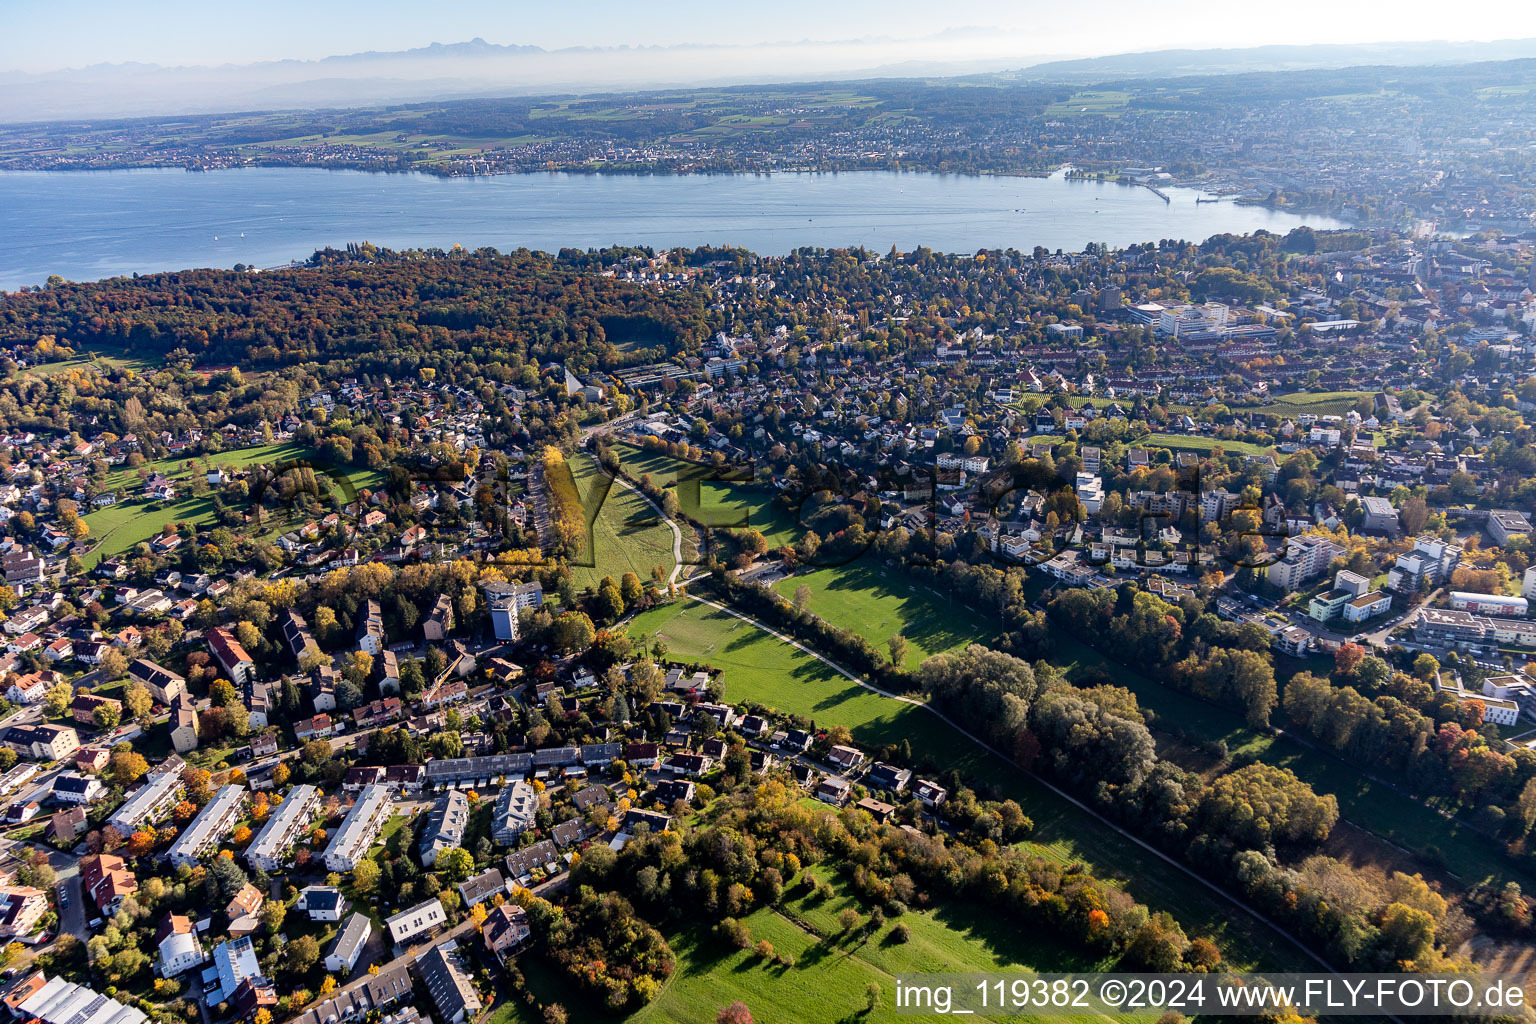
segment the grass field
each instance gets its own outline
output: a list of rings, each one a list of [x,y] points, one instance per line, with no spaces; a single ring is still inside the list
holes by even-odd
[[[798,574],[775,583],[772,588],[791,600],[802,583],[811,589],[810,611],[837,627],[861,635],[883,652],[889,637],[898,632],[910,642],[903,664],[912,669],[928,656],[987,639],[987,616],[944,600],[940,596],[876,566],[870,557],[846,567],[828,568]]]
[[[1142,436],[1134,442],[1132,446],[1165,448],[1175,451],[1185,451],[1204,454],[1219,446],[1225,451],[1251,455],[1273,454],[1274,449],[1239,441],[1176,434],[1153,433]]]
[[[780,908],[760,907],[744,918],[754,942],[768,940],[778,955],[793,957],[793,968],[766,963],[754,951],[732,949],[701,928],[674,930],[666,936],[677,957],[677,969],[654,1003],[624,1019],[632,1024],[713,1024],[720,1008],[740,999],[759,1021],[793,1021],[799,1024],[834,1024],[863,1019],[886,1019],[895,1003],[894,983],[896,974],[960,972],[1096,971],[1113,965],[1061,947],[964,904],[901,915],[868,936],[842,937],[838,914],[850,907],[867,919],[868,910],[831,871],[818,867],[806,871],[832,885],[834,896],[824,899],[811,898],[792,879]],[[580,996],[525,960],[524,975],[542,1000],[564,1002],[574,1021],[587,1019]],[[492,1024],[540,1020],[530,1010],[508,1003],[491,1015]],[[864,1018],[866,987],[873,982],[882,989],[882,1009]],[[890,936],[898,920],[911,931],[907,943],[893,942]]]
[[[1046,116],[1055,118],[1069,116],[1082,116],[1090,114],[1098,114],[1118,117],[1130,101],[1130,94],[1122,91],[1093,90],[1078,92],[1065,101],[1051,104],[1045,111]]]
[[[1231,406],[1232,413],[1254,412],[1265,415],[1293,418],[1304,413],[1316,415],[1344,415],[1362,399],[1370,397],[1372,393],[1361,391],[1335,391],[1286,395],[1267,405]]]
[[[74,356],[31,366],[18,372],[15,376],[27,375],[50,376],[74,370],[92,368],[104,374],[115,368],[127,368],[141,373],[153,368],[147,362],[127,354],[125,350],[97,347],[81,351]]]
[[[774,502],[769,488],[757,484],[704,482],[700,485],[698,502],[693,501],[691,495],[679,494],[680,509],[684,515],[706,526],[717,527],[749,527],[762,533],[770,545],[775,547],[794,543],[803,531],[790,515]],[[637,478],[649,473],[655,486],[670,487],[676,484],[679,467],[691,465],[669,457],[663,452],[651,452],[633,445],[618,443],[613,446],[627,471]]]
[[[651,579],[653,567],[662,566],[664,576],[669,574],[676,563],[673,553],[674,536],[671,530],[644,498],[632,488],[615,481],[598,513],[592,532],[593,550],[580,561],[595,561],[595,566],[572,565],[576,587],[596,586],[605,574],[618,580],[625,571],[634,571],[643,581]],[[584,498],[598,482],[599,470],[594,459],[581,454],[570,462],[580,491]]]
[[[1028,849],[1061,864],[1080,863],[1153,907],[1175,913],[1191,933],[1209,935],[1234,963],[1302,968],[1301,954],[1284,940],[1228,902],[1141,849],[1091,815],[1039,785],[1016,767],[985,751],[927,711],[860,688],[810,656],[725,613],[696,602],[681,602],[637,615],[630,628],[631,636],[656,635],[666,639],[671,656],[703,660],[721,670],[728,701],[755,701],[779,711],[813,718],[818,728],[846,724],[861,744],[876,746],[910,739],[916,759],[942,769],[955,768],[977,785],[1017,800],[1037,825]]]

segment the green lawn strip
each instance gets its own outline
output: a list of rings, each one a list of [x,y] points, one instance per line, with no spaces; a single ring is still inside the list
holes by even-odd
[[[1281,396],[1271,404],[1231,406],[1230,410],[1235,414],[1256,413],[1263,415],[1291,418],[1304,414],[1342,416],[1357,405],[1360,400],[1371,396],[1371,392],[1357,391],[1333,391],[1296,394]]]
[[[595,587],[605,575],[617,580],[627,571],[633,571],[644,581],[651,579],[653,568],[660,565],[668,575],[674,565],[672,531],[639,492],[616,481],[609,491],[592,527],[593,552],[584,552],[581,561],[594,561],[596,566],[572,565],[573,576],[577,588]],[[585,496],[596,484],[599,471],[594,460],[582,454],[571,462],[579,491]]]
[[[1206,437],[1164,433],[1153,433],[1142,436],[1132,444],[1141,447],[1158,447],[1178,451],[1185,451],[1203,454],[1210,452],[1214,447],[1221,447],[1224,451],[1252,455],[1262,455],[1273,454],[1274,449],[1260,446],[1252,443]]]
[[[912,669],[929,656],[985,639],[984,632],[991,627],[985,616],[956,603],[947,602],[923,586],[874,564],[873,559],[865,558],[848,567],[819,569],[775,582],[773,589],[791,600],[801,584],[811,588],[810,611],[836,627],[860,635],[884,652],[888,638],[899,632],[911,645],[903,664]]]
[[[1152,907],[1174,911],[1192,933],[1210,935],[1233,963],[1304,966],[1302,955],[1262,924],[1131,842],[1104,823],[1036,783],[1020,770],[988,753],[935,716],[919,708],[861,689],[817,660],[726,613],[694,602],[678,603],[642,613],[631,623],[631,636],[657,634],[667,642],[670,656],[704,660],[722,671],[728,701],[754,701],[787,714],[798,714],[814,720],[819,728],[846,724],[862,744],[876,746],[910,740],[916,757],[926,757],[1018,802],[1037,825],[1029,851],[1063,864],[1078,862]]]
[[[1226,742],[1229,754],[1254,756],[1268,764],[1290,769],[1320,793],[1332,793],[1338,800],[1341,816],[1357,826],[1410,851],[1436,859],[1436,850],[1449,869],[1468,884],[1491,880],[1497,885],[1513,879],[1527,889],[1536,884],[1536,876],[1512,863],[1500,854],[1496,841],[1462,823],[1450,819],[1414,797],[1374,781],[1356,767],[1288,736],[1273,737],[1250,730],[1239,713],[1189,696],[1109,660],[1076,639],[1057,634],[1055,662],[1064,666],[1071,677],[1075,668],[1098,664],[1107,668],[1118,683],[1135,693],[1141,706],[1156,713],[1161,727],[1177,727],[1197,739]],[[1275,718],[1283,725],[1282,711]]]

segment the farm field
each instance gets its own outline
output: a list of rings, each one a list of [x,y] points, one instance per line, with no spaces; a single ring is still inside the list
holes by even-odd
[[[882,652],[889,637],[900,632],[910,643],[903,665],[911,670],[929,656],[987,639],[985,619],[978,613],[947,602],[937,594],[901,578],[876,565],[874,558],[866,557],[847,567],[826,568],[798,574],[775,583],[772,589],[791,600],[801,584],[811,588],[810,611],[839,628],[861,635]]]
[[[781,908],[760,907],[744,918],[753,942],[766,939],[779,955],[793,956],[795,966],[783,967],[764,962],[754,951],[730,948],[706,930],[694,927],[665,932],[677,958],[677,969],[653,1003],[623,1019],[630,1024],[713,1024],[720,1008],[736,1000],[744,1002],[757,1020],[829,1024],[861,1019],[868,984],[880,985],[883,1009],[868,1019],[882,1019],[894,1007],[896,974],[939,972],[1095,971],[1112,966],[1084,954],[1040,942],[997,919],[964,905],[902,914],[868,937],[841,939],[837,916],[848,907],[867,917],[868,911],[834,872],[818,867],[801,872],[829,882],[835,894],[827,899],[814,898],[790,879]],[[583,997],[524,962],[524,975],[542,1000],[564,1002],[573,1020],[585,1019]],[[523,1007],[509,1002],[489,1018],[493,1024],[540,1019]],[[889,935],[899,920],[911,930],[907,943],[892,942]],[[1116,1018],[1085,1016],[1063,1020],[1108,1020]]]
[[[1019,769],[980,748],[940,719],[917,707],[861,689],[820,662],[727,613],[696,602],[681,602],[644,612],[631,622],[630,636],[659,636],[667,643],[670,657],[704,661],[721,670],[728,701],[754,701],[783,712],[813,718],[820,729],[837,723],[848,726],[859,743],[875,746],[909,740],[917,760],[942,771],[953,768],[1001,796],[1015,799],[1036,824],[1034,836],[1026,845],[1034,853],[1063,864],[1078,862],[1151,906],[1174,911],[1190,932],[1210,935],[1231,962],[1271,966],[1288,964],[1300,970],[1302,955],[1284,939],[1219,896],[1163,863],[1094,817],[1041,786]]]
[[[640,493],[615,481],[592,527],[593,552],[583,553],[592,556],[581,560],[596,562],[595,566],[572,565],[573,578],[578,589],[590,586],[595,588],[604,576],[611,576],[617,581],[624,572],[633,571],[644,581],[650,579],[654,568],[661,565],[664,577],[670,574],[676,562],[673,556],[674,534]],[[596,484],[599,472],[596,460],[580,455],[570,463],[579,492],[585,497]]]

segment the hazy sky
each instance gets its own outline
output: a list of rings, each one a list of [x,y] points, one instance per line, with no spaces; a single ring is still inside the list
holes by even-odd
[[[1068,0],[967,0],[961,3],[908,0],[775,0],[771,3],[735,4],[697,0],[582,0],[576,3],[471,0],[425,3],[417,0],[62,0],[0,0],[0,70],[44,71],[107,62],[137,61],[173,65],[320,57],[369,50],[395,50],[480,37],[497,44],[530,44],[542,47],[751,43],[928,37],[963,29],[987,29],[995,44],[1003,36],[1025,57],[1082,56],[1176,47],[1243,46],[1286,43],[1536,38],[1536,5],[1527,0],[1487,0],[1466,9],[1470,18],[1448,17],[1449,7],[1429,0],[1296,0],[1280,5],[1207,0]],[[955,59],[965,54],[962,40],[934,40],[934,58]]]

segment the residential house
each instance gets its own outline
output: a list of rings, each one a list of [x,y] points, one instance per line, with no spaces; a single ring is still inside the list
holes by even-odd
[[[103,915],[115,914],[121,906],[123,900],[137,892],[136,875],[126,868],[124,860],[116,855],[103,853],[86,856],[79,861],[79,870],[83,893],[93,901]]]
[[[194,703],[189,694],[183,692],[176,696],[170,705],[170,718],[168,723],[172,745],[178,753],[185,754],[198,747],[200,732],[199,717]]]
[[[369,918],[361,913],[352,913],[337,933],[325,960],[325,967],[328,972],[345,976],[353,970],[364,948],[373,932],[373,925]]]
[[[412,941],[434,933],[445,925],[447,918],[442,904],[437,898],[432,898],[384,919],[384,923],[393,943],[402,946]]]
[[[162,978],[173,978],[206,962],[207,957],[190,918],[168,913],[157,928],[155,940],[158,952],[156,971]]]
[[[531,936],[531,930],[526,912],[519,906],[507,902],[491,910],[481,929],[482,938],[487,950],[503,965],[511,956],[525,945]]]

